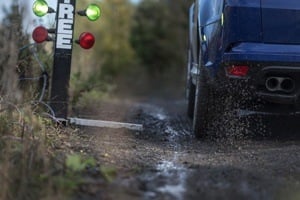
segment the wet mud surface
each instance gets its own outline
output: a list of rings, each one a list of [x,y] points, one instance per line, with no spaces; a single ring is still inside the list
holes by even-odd
[[[94,156],[101,165],[117,167],[117,175],[109,186],[103,187],[93,186],[85,189],[86,193],[81,199],[133,199],[157,200],[205,199],[300,199],[300,142],[299,131],[295,128],[292,137],[284,137],[286,129],[282,126],[282,129],[277,128],[277,133],[280,137],[268,135],[262,138],[260,132],[258,137],[240,137],[244,133],[250,133],[243,127],[231,129],[232,119],[222,120],[222,131],[230,132],[229,136],[239,135],[239,137],[217,137],[198,140],[191,134],[191,120],[186,117],[186,105],[184,100],[172,101],[151,100],[147,102],[139,101],[121,101],[105,103],[98,107],[97,112],[83,113],[82,116],[105,120],[110,120],[143,124],[144,131],[132,131],[124,129],[90,128],[92,127],[80,128],[83,140],[81,145],[84,151]],[[264,124],[257,125],[256,129],[250,130],[253,136],[257,132],[265,128]]]

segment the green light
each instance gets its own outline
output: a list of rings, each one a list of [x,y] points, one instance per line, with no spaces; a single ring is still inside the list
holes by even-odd
[[[86,14],[87,18],[91,21],[96,21],[101,15],[101,11],[99,6],[95,4],[90,4],[87,8],[86,10]]]
[[[49,9],[47,2],[43,0],[38,0],[34,2],[32,9],[35,15],[39,17],[41,17],[47,14]]]

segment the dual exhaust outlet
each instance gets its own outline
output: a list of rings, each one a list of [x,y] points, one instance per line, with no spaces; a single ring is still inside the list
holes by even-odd
[[[293,91],[295,88],[295,81],[292,79],[288,77],[270,77],[266,79],[265,85],[267,90],[271,92],[274,92],[279,91],[288,93]]]

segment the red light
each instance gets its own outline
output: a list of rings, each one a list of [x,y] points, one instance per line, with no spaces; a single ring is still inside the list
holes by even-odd
[[[95,37],[93,36],[94,35],[88,32],[84,32],[80,35],[79,40],[78,42],[81,47],[85,49],[89,49],[92,48],[95,42]]]
[[[48,38],[48,31],[45,27],[41,26],[39,26],[35,28],[32,34],[32,36],[33,40],[37,43],[41,43],[47,40]]]
[[[249,66],[243,65],[233,65],[227,68],[228,75],[233,76],[243,77],[247,75],[249,70]]]

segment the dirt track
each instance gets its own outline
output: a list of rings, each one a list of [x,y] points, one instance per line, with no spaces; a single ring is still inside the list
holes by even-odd
[[[117,177],[109,187],[104,189],[93,185],[93,189],[87,187],[81,197],[85,199],[97,199],[101,197],[105,199],[178,199],[265,199],[300,199],[300,142],[299,137],[283,138],[271,137],[244,139],[240,137],[236,139],[196,140],[191,133],[191,122],[186,117],[184,100],[172,101],[160,101],[153,100],[149,102],[142,102],[120,101],[100,104],[96,112],[77,114],[86,117],[144,124],[145,131],[140,132],[134,131],[98,128],[81,128],[84,140],[81,146],[86,147],[86,151],[96,157],[101,165],[118,167]],[[281,135],[286,131],[281,129]]]

